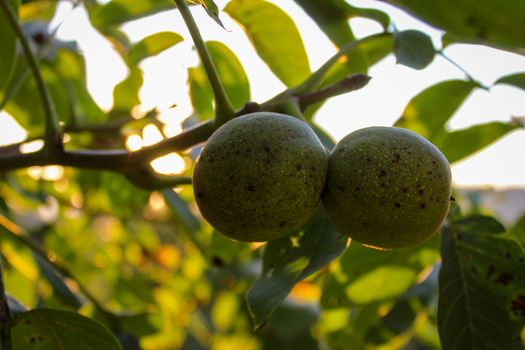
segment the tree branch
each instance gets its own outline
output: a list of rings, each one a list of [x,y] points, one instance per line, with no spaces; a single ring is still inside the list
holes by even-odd
[[[215,129],[213,121],[207,121],[190,128],[175,136],[165,139],[158,143],[135,152],[130,152],[123,149],[93,150],[61,150],[55,153],[49,153],[44,150],[31,153],[21,153],[20,149],[15,149],[11,145],[8,152],[4,152],[0,147],[0,171],[12,170],[34,166],[58,165],[112,171],[122,173],[130,173],[134,171],[142,169],[151,161],[156,158],[171,152],[181,151],[203,142],[212,134]]]
[[[30,47],[29,42],[22,30],[19,24],[15,13],[6,0],[0,0],[0,6],[4,12],[13,30],[18,37],[22,45],[22,48],[27,59],[35,80],[42,102],[45,114],[46,121],[45,138],[46,147],[51,154],[58,150],[62,149],[62,134],[55,108],[48,90],[41,74],[38,62]]]

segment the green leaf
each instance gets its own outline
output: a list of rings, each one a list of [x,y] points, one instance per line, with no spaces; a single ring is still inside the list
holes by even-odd
[[[474,88],[475,84],[469,81],[457,80],[450,80],[438,83],[424,90],[414,97],[410,101],[405,108],[401,117],[396,121],[395,126],[410,129],[431,141],[437,136],[444,131],[444,126],[454,113],[464,101]]]
[[[106,115],[93,99],[87,88],[85,64],[83,58],[79,53],[65,49],[61,49],[56,52],[56,58],[53,64],[54,69],[60,80],[71,102],[73,115],[76,122],[81,125],[105,121]]]
[[[348,21],[351,18],[362,17],[377,21],[385,28],[389,25],[390,21],[389,17],[384,12],[374,9],[360,8],[352,6],[343,0],[327,0],[323,1],[311,0],[294,0],[316,23],[323,32],[339,47],[355,39],[355,37]],[[358,48],[346,56],[349,58],[345,64],[351,72],[366,73],[370,65],[369,58],[363,48]]]
[[[351,52],[347,55],[348,61],[335,64],[326,75],[322,86],[326,86],[334,83],[354,73],[365,72],[372,66],[392,52],[394,40],[389,36],[381,37],[372,40],[368,40],[361,44],[358,49]],[[309,121],[311,121],[316,111],[321,107],[324,102],[312,105],[305,111],[305,118]],[[366,58],[365,62],[354,59],[355,55],[364,55]],[[362,62],[358,65],[354,65],[355,62]]]
[[[73,312],[47,309],[36,309],[22,314],[13,321],[12,336],[12,344],[13,350],[50,350],[65,349],[63,350],[84,349],[117,350],[122,349],[117,339],[105,326],[86,317]]]
[[[238,259],[239,255],[244,254],[249,255],[251,252],[249,243],[235,241],[214,230],[212,233],[210,248],[210,255],[212,258],[212,262],[215,266],[220,267],[234,263]],[[251,258],[251,255],[248,257]]]
[[[213,0],[190,0],[190,1],[201,4],[204,9],[205,9],[206,13],[222,27],[224,28],[224,26],[222,22],[219,17],[219,11],[218,7]]]
[[[405,65],[418,70],[424,69],[426,67],[433,61],[435,54],[435,49],[429,36],[417,30],[408,30],[406,31],[397,32],[395,35],[394,53],[396,57],[397,63]]]
[[[503,233],[505,228],[493,218],[473,216],[452,223],[443,229],[443,238],[441,250],[442,264],[439,280],[438,328],[443,349],[522,349],[523,345],[520,340],[520,333],[525,320],[525,273],[524,250],[513,240],[507,239]]]
[[[226,46],[219,42],[209,40],[206,44],[226,93],[234,108],[239,109],[250,99],[250,86],[248,78],[237,56]],[[191,100],[194,108],[197,112],[202,120],[208,119],[214,116],[213,107],[213,93],[205,72],[204,68],[201,64],[198,68],[191,68],[188,70]]]
[[[277,77],[288,87],[298,85],[310,75],[310,69],[307,55],[300,35],[293,21],[285,12],[275,5],[263,0],[233,0],[225,7],[225,11],[243,27],[259,55]]]
[[[180,42],[183,41],[183,37],[176,33],[172,32],[158,32],[146,37],[131,47],[127,58],[131,65],[137,65],[140,61],[144,59],[158,54],[165,50],[166,50]]]
[[[170,207],[175,217],[175,221],[188,233],[193,235],[195,232],[200,231],[201,227],[200,221],[194,215],[189,208],[188,203],[181,198],[176,192],[171,189],[167,189],[162,191],[162,193],[167,203]]]
[[[275,309],[286,297],[296,283],[319,270],[342,253],[346,247],[347,238],[338,232],[326,215],[324,209],[320,208],[309,223],[304,227],[304,233],[295,244],[293,238],[284,238],[269,242],[265,249],[263,267],[263,272],[259,278],[251,287],[246,295],[249,310],[255,325],[255,330],[264,326]]]
[[[50,21],[55,13],[55,11],[57,4],[57,0],[39,0],[41,1],[28,2],[30,3],[23,2],[19,12],[20,18],[22,22],[33,21],[37,20]]]
[[[32,75],[30,78],[26,80],[16,95],[10,100],[6,106],[6,111],[10,114],[28,131],[30,135],[41,135],[44,127],[45,114],[42,106],[42,102]],[[68,95],[57,74],[52,67],[46,64],[41,64],[40,67],[41,72],[54,104],[58,115],[63,122],[70,122],[72,114],[71,106]],[[20,60],[18,65],[24,65],[26,60]],[[26,79],[25,77],[16,75],[17,77]]]
[[[0,33],[2,33],[2,38],[0,41],[0,55],[2,62],[0,65],[0,99],[4,96],[4,92],[10,80],[16,66],[17,60],[16,50],[17,38],[7,18],[2,10],[0,10]],[[11,0],[5,3],[10,6],[14,13],[18,13],[18,0]]]
[[[425,1],[409,0],[387,0],[388,3],[395,5],[435,27],[448,31],[466,42],[473,42],[510,49],[519,48],[525,48],[525,37],[521,34],[525,32],[525,22],[522,17],[525,12],[525,2],[518,0],[485,0],[481,2],[466,0],[429,0]]]
[[[204,69],[202,66],[196,68],[188,67],[188,82],[191,102],[194,110],[197,113],[200,120],[206,120],[214,117],[213,101],[214,97],[211,87]]]
[[[520,89],[525,90],[525,73],[518,73],[510,75],[501,78],[497,80],[494,84],[504,84],[511,85]]]
[[[113,105],[113,111],[119,111],[130,112],[136,105],[140,104],[139,91],[143,83],[143,75],[141,70],[136,66],[131,66],[130,69],[129,75],[122,81],[115,86],[113,93],[114,104]]]
[[[350,41],[354,40],[355,37],[349,25],[346,10],[350,6],[343,0],[325,0],[321,2],[316,0],[294,0],[316,23],[323,32],[339,47]]]
[[[450,163],[456,162],[486,147],[500,138],[519,127],[516,123],[490,122],[489,123],[476,125],[463,129],[444,134],[433,143],[442,151]]]
[[[321,301],[323,307],[329,308],[344,307],[381,302],[398,297],[408,290],[416,281],[420,273],[427,268],[431,267],[438,259],[438,247],[439,238],[436,234],[432,239],[421,244],[406,249],[386,251],[374,250],[356,243],[352,243],[340,260],[339,267],[327,280],[324,286]]]
[[[113,0],[103,5],[91,4],[88,8],[92,24],[98,28],[102,28],[114,26],[136,19],[154,14],[166,10],[175,8],[173,1],[169,0]]]
[[[56,297],[66,306],[74,309],[78,309],[82,306],[82,302],[80,300],[71,290],[65,283],[62,276],[45,260],[39,256],[35,254],[33,254],[36,262],[43,276],[50,284]]]
[[[509,235],[515,239],[524,247],[525,247],[525,215],[523,215],[509,231]]]

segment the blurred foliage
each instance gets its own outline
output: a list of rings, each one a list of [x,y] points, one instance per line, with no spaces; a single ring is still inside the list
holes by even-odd
[[[455,204],[441,232],[425,243],[400,251],[378,251],[350,242],[333,227],[321,208],[297,235],[263,244],[233,242],[214,230],[199,215],[190,185],[156,191],[139,190],[119,174],[77,168],[38,167],[0,174],[0,242],[8,301],[13,317],[13,349],[151,349],[359,349],[490,349],[524,349],[525,325],[525,217],[507,229],[475,204],[475,198],[455,196],[458,203],[469,203],[464,214]],[[147,122],[163,127],[155,112],[139,121],[134,120],[144,79],[140,63],[183,41],[181,34],[159,31],[133,44],[121,29],[126,23],[164,11],[176,11],[172,0],[140,0],[82,1],[92,26],[110,43],[128,67],[128,75],[114,89],[114,106],[104,112],[88,93],[84,57],[75,44],[58,41],[47,26],[56,10],[56,1],[11,1],[10,5],[20,5],[18,16],[40,62],[40,68],[62,123],[71,133],[68,148],[123,149],[128,134],[139,134]],[[421,91],[409,101],[396,125],[417,131],[437,145],[453,163],[471,155],[524,124],[518,119],[473,125],[460,130],[450,130],[448,122],[473,91],[482,87],[472,79],[443,81]],[[220,13],[214,1],[191,1],[202,6],[218,24],[221,16],[230,16],[241,26],[260,58],[287,87],[294,87],[311,74],[309,61],[294,18],[274,4],[263,0],[231,0]],[[454,1],[387,1],[446,31],[447,44],[464,41],[497,46],[512,51],[523,51],[523,4],[518,0]],[[42,134],[44,116],[36,86],[10,26],[0,13],[0,103],[34,138]],[[432,62],[436,52],[426,33],[414,30],[394,32],[390,35],[366,41],[337,62],[326,75],[323,87],[356,72],[364,73],[387,55],[395,54],[398,62],[421,70]],[[359,17],[375,20],[387,31],[391,29],[391,19],[384,11],[356,7],[343,0],[318,1],[294,0],[338,48],[355,39],[349,19]],[[217,40],[206,43],[231,102],[238,111],[251,99],[249,78],[235,52]],[[188,126],[212,118],[214,110],[213,94],[202,64],[188,68],[188,91],[194,111],[183,123]],[[320,102],[306,110],[306,118],[329,149],[335,142],[314,121]],[[524,72],[499,78],[494,84],[507,84],[524,90]],[[192,163],[199,151],[199,146],[180,154],[187,163],[182,175],[191,175]]]

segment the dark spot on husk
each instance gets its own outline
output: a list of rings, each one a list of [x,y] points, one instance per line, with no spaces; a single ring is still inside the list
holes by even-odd
[[[517,296],[514,300],[512,300],[511,306],[511,310],[515,315],[520,316],[525,316],[525,295],[522,294]]]
[[[422,203],[418,206],[422,209],[426,208],[426,204],[424,203]]]
[[[255,190],[255,186],[251,185],[249,185],[245,187],[245,190],[251,192],[255,192],[256,188]]]
[[[379,174],[380,178],[381,177],[387,176],[385,175],[387,174],[385,170],[382,169]]]
[[[496,282],[505,286],[507,286],[513,278],[514,277],[510,274],[505,272],[502,272],[498,277],[496,281]]]
[[[399,162],[401,158],[399,153],[394,153],[394,159],[391,161],[394,163],[399,163]]]
[[[400,208],[401,206],[402,205],[398,202],[394,202],[394,206],[397,208]]]

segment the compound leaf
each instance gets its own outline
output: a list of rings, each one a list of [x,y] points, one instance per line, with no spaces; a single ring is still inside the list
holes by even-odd
[[[263,0],[233,0],[225,7],[225,11],[243,27],[255,48],[258,54],[276,76],[288,87],[298,85],[310,75],[309,61],[299,32],[293,21],[285,12],[275,5]]]
[[[438,83],[424,90],[414,97],[410,101],[405,108],[402,115],[395,124],[395,126],[410,129],[431,141],[444,131],[444,127],[446,123],[475,87],[475,84],[469,81],[457,80],[450,80]]]
[[[443,135],[437,140],[433,140],[435,145],[444,153],[450,163],[456,162],[480,150],[494,142],[508,133],[520,127],[518,123],[490,122],[489,123],[474,125],[467,128],[450,132]]]
[[[128,59],[131,65],[135,65],[145,58],[153,56],[158,54],[165,50],[166,50],[180,42],[184,40],[179,34],[171,32],[158,32],[144,38],[140,41],[131,47],[128,55]]]
[[[73,312],[59,310],[43,309],[36,309],[23,313],[13,320],[12,337],[12,346],[13,350],[33,350],[80,349],[118,350],[122,349],[116,337],[103,325],[91,319]]]
[[[520,333],[525,320],[525,251],[517,242],[504,234],[505,228],[493,218],[481,216],[471,216],[451,223],[443,229],[443,239],[441,248],[442,262],[439,280],[438,328],[443,349],[523,349],[523,344],[520,340]]]

